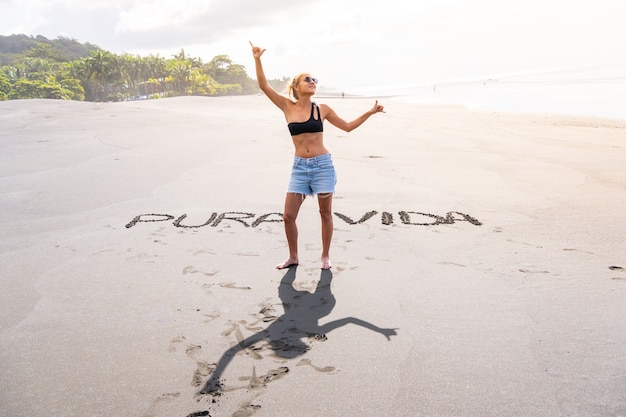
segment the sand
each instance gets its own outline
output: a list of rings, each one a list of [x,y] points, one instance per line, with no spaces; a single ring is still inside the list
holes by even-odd
[[[33,100],[0,102],[0,176],[1,210],[0,265],[0,414],[4,416],[204,416],[626,416],[626,265],[624,238],[626,227],[626,120],[469,110],[459,106],[410,104],[399,98],[384,99],[386,110],[349,135],[326,124],[325,140],[333,155],[339,179],[334,205],[333,270],[320,271],[320,224],[315,199],[305,200],[300,215],[300,266],[279,272],[273,266],[288,255],[280,216],[292,158],[292,147],[282,115],[264,96],[211,98],[182,98],[107,104]],[[374,99],[321,99],[348,120],[370,107]],[[211,389],[211,376],[221,381]]]

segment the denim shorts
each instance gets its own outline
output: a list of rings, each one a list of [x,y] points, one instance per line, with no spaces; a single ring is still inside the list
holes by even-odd
[[[311,158],[306,158],[294,157],[291,176],[287,192],[305,195],[313,195],[329,193],[334,193],[337,180],[336,173],[333,164],[331,154],[325,154]]]

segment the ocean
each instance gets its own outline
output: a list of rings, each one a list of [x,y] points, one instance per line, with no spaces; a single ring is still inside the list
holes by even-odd
[[[533,113],[565,114],[626,120],[626,63],[617,64],[530,72],[487,77],[478,79],[458,80],[408,85],[356,87],[350,90],[350,94],[377,97],[391,97],[425,105],[453,104],[479,110]]]

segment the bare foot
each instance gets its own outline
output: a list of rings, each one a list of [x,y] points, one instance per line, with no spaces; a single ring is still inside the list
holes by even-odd
[[[322,257],[321,262],[321,269],[324,270],[331,269],[332,267],[332,265],[329,257]]]
[[[288,259],[281,263],[276,266],[276,269],[280,269],[279,270],[288,268],[293,265],[298,265],[298,259],[290,258],[288,258]]]

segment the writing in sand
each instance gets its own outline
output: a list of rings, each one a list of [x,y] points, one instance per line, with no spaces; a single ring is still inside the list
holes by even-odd
[[[221,213],[213,212],[202,222],[194,224],[187,220],[187,214],[182,214],[178,217],[170,214],[142,214],[135,216],[125,227],[130,228],[139,223],[162,222],[173,221],[174,227],[187,228],[216,227],[225,221],[241,225],[247,228],[255,228],[264,223],[283,222],[282,213],[269,213],[258,215],[254,213],[230,211]],[[444,216],[427,213],[412,211],[398,211],[400,224],[415,226],[430,226],[446,224],[453,224],[459,221],[465,221],[477,226],[483,225],[480,221],[470,215],[455,211],[447,212]],[[371,210],[357,220],[338,212],[333,214],[351,226],[364,223],[378,215],[379,211]],[[395,224],[394,214],[383,210],[380,217],[381,224],[388,226]]]

